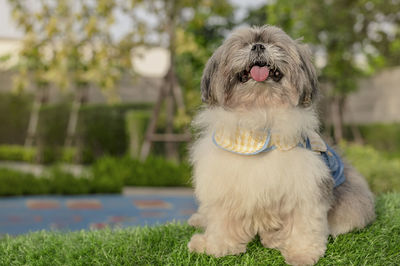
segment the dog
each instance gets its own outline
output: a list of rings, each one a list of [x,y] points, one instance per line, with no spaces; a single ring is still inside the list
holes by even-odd
[[[199,208],[188,221],[189,225],[205,229],[203,233],[194,234],[188,244],[189,251],[208,254],[218,257],[246,252],[246,245],[258,234],[264,247],[278,249],[290,265],[313,265],[325,254],[328,235],[335,237],[353,230],[363,228],[375,219],[374,198],[364,178],[348,164],[343,162],[334,150],[323,141],[319,134],[319,122],[316,106],[319,94],[317,77],[310,52],[301,41],[292,39],[278,27],[267,25],[260,27],[246,27],[235,30],[214,53],[205,66],[201,82],[202,99],[205,105],[194,118],[193,125],[198,135],[190,150],[190,156],[193,167],[193,183]]]

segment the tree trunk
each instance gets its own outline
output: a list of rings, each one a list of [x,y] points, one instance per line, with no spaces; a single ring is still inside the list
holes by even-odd
[[[39,88],[36,90],[36,94],[32,109],[30,115],[29,123],[28,125],[27,136],[25,140],[25,147],[29,147],[33,146],[34,142],[37,138],[38,122],[39,122],[40,110],[43,104],[45,104],[48,100],[48,88],[46,87],[42,87],[44,88]]]
[[[75,97],[72,106],[68,122],[67,133],[67,134],[64,146],[67,147],[72,147],[74,144],[77,145],[77,128],[79,117],[79,112],[80,110],[82,105],[87,101],[87,97],[88,89],[86,88],[80,88],[78,89],[77,89]],[[81,156],[80,152],[78,152],[75,159],[77,162],[81,161]]]
[[[159,93],[155,106],[154,106],[150,121],[145,134],[145,139],[142,146],[140,154],[140,158],[143,162],[146,159],[150,152],[151,146],[152,144],[151,135],[155,132],[158,118],[164,98],[167,94],[166,86],[164,84],[159,88]]]
[[[358,145],[363,145],[364,143],[364,141],[361,133],[359,128],[356,125],[352,124],[351,125],[351,129],[352,133],[355,143],[360,144]]]
[[[175,47],[176,13],[177,12],[175,2],[170,2],[171,6],[169,6],[169,15],[167,27],[167,31],[169,38],[170,65],[169,71],[167,75],[166,83],[167,91],[168,95],[166,101],[166,134],[173,134],[174,111],[175,107],[174,100],[174,90],[176,78],[176,75],[174,67],[175,59]],[[177,143],[173,142],[167,142],[165,143],[167,157],[168,159],[177,161],[178,159]]]
[[[171,66],[170,74],[168,76],[167,81],[168,95],[166,99],[166,132],[167,134],[171,134],[173,133],[174,111],[174,107],[175,107],[173,95],[174,79],[174,74]],[[175,142],[166,142],[166,151],[167,157],[168,159],[177,161],[178,158],[177,145]]]
[[[330,110],[332,122],[333,130],[333,134],[335,143],[339,143],[343,138],[343,127],[342,110],[341,97],[339,96],[334,96],[331,102],[331,110]]]

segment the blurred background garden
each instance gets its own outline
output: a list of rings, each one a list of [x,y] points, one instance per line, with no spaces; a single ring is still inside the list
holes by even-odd
[[[301,38],[310,45],[319,74],[320,86],[323,96],[320,104],[323,134],[328,141],[339,146],[345,155],[367,179],[375,194],[400,190],[400,0],[311,0],[248,1],[232,0],[211,1],[169,0],[113,0],[49,1],[0,0],[0,196],[55,194],[119,193],[127,186],[153,186],[190,187],[191,170],[187,160],[191,118],[200,106],[200,79],[206,61],[232,29],[239,26],[271,24],[280,26],[294,38]]]

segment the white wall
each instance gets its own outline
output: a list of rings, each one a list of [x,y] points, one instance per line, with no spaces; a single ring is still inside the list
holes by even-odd
[[[367,124],[370,123],[387,123],[400,122],[400,67],[394,67],[396,68],[386,69],[369,78],[359,81],[359,90],[349,96],[345,107],[344,118],[345,123]]]
[[[12,19],[11,14],[11,9],[8,3],[8,0],[0,0],[0,39],[3,38],[7,38],[18,39],[22,37],[23,35],[21,31],[17,29],[16,25]]]
[[[3,62],[0,62],[0,70],[4,70],[8,69],[16,64],[18,59],[18,52],[21,46],[21,42],[19,40],[13,39],[1,39],[0,37],[0,58],[7,55],[10,55],[10,57],[7,61]]]

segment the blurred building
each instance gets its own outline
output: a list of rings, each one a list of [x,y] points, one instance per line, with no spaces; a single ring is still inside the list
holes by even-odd
[[[18,50],[20,49],[20,41],[18,38],[8,37],[4,37],[0,36],[0,60],[9,57],[11,58],[4,62],[0,61],[0,92],[4,91],[8,91],[12,86],[12,65],[16,63]]]
[[[353,123],[357,124],[380,123],[387,123],[400,122],[400,67],[397,67],[384,70],[369,78],[361,80],[359,83],[359,89],[348,97],[344,113],[344,119],[345,123],[349,124]]]

